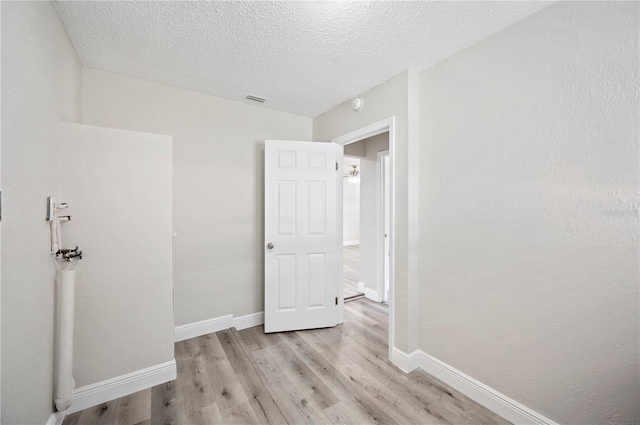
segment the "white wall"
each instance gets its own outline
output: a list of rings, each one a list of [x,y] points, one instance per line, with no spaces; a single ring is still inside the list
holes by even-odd
[[[62,123],[60,129],[60,200],[70,206],[64,212],[72,216],[72,221],[62,224],[62,239],[64,247],[78,246],[84,252],[76,273],[74,364],[73,375],[78,388],[174,360],[172,235],[172,144],[170,136],[166,136],[76,124]]]
[[[343,178],[343,242],[352,244],[359,241],[360,237],[360,184],[348,183],[347,178]],[[360,170],[359,160],[352,158],[344,158],[343,172],[348,174],[353,169],[352,165],[357,165],[357,169]]]
[[[174,152],[174,225],[178,235],[175,241],[175,302],[176,326],[230,314],[238,316],[263,311],[263,257],[264,139],[311,140],[311,119],[236,102],[97,70],[83,68],[83,117],[86,124],[172,135]]]
[[[395,198],[395,226],[393,230],[395,241],[393,256],[395,260],[395,319],[394,330],[395,346],[407,353],[417,349],[418,339],[415,327],[419,306],[417,300],[417,274],[412,268],[417,259],[417,247],[412,239],[417,237],[417,216],[413,217],[417,211],[417,196],[410,196],[417,188],[417,178],[409,179],[410,174],[417,174],[417,170],[410,158],[417,159],[417,117],[410,114],[409,105],[417,95],[418,82],[414,71],[406,71],[361,95],[364,100],[364,107],[358,111],[352,111],[350,100],[313,119],[313,140],[326,141],[394,116],[396,125],[394,161],[395,181],[393,189]]]
[[[49,1],[37,2],[1,2],[2,108],[2,231],[2,380],[2,424],[44,424],[53,410],[52,376],[53,350],[54,271],[50,252],[49,224],[45,220],[47,196],[55,195],[58,191],[56,134],[59,121],[80,121],[80,64],[54,9]]]
[[[639,423],[639,410],[638,181],[638,53],[639,3],[569,2],[553,5],[421,73],[420,242],[420,301],[423,311],[420,321],[420,349],[556,421],[571,424]]]
[[[364,157],[366,154],[365,149],[365,145],[361,143],[350,143],[352,144],[345,145],[344,148],[344,155],[354,156],[359,157]]]

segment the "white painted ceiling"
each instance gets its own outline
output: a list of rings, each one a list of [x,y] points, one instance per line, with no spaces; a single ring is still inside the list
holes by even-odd
[[[271,2],[166,1],[150,2],[124,1],[59,1],[54,4],[83,65],[234,100],[256,104],[244,99],[247,93],[267,97],[264,107],[310,117],[314,117],[378,85],[407,69],[424,69],[547,6],[550,2],[477,2],[433,1],[411,2],[358,1],[354,2],[331,1]]]

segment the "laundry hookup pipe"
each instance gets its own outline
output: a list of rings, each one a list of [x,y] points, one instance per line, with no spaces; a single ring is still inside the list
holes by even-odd
[[[56,383],[55,403],[57,411],[63,411],[69,408],[71,404],[75,383],[72,376],[73,354],[74,314],[75,282],[76,267],[78,260],[74,259],[70,261],[57,261],[60,266],[59,279],[58,332],[58,352],[56,358],[56,374],[57,378]]]

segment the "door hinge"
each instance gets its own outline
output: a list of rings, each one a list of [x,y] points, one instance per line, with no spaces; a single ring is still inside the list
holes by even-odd
[[[338,297],[335,297],[335,305],[338,305]]]
[[[337,161],[336,163],[336,171],[338,171],[339,167],[339,165]]]

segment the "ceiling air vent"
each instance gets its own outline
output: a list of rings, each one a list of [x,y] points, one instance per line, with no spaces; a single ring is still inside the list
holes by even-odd
[[[263,103],[267,100],[266,99],[258,96],[248,94],[246,97],[246,99],[257,102],[262,103]]]

